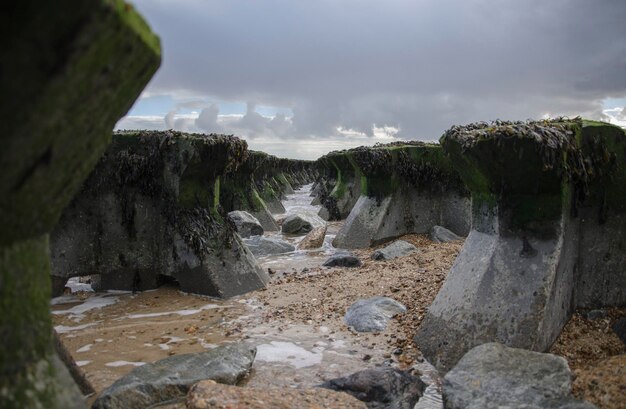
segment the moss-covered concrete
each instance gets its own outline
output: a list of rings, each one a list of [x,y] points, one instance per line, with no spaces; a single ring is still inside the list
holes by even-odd
[[[443,370],[450,369],[466,351],[481,343],[497,341],[510,346],[542,351],[550,347],[575,307],[594,307],[626,304],[626,279],[623,274],[626,264],[623,254],[626,244],[624,205],[626,137],[623,130],[614,126],[575,118],[532,122],[501,122],[472,124],[449,129],[440,140],[444,150],[472,193],[472,229],[453,267],[418,331],[416,342],[429,360]]]
[[[247,159],[247,144],[242,140],[230,136],[188,134],[171,131],[133,131],[113,134],[113,142],[74,200],[64,212],[59,224],[53,231],[51,246],[55,295],[60,292],[67,278],[80,275],[101,274],[101,289],[142,290],[158,287],[160,276],[170,276],[176,279],[184,291],[223,297],[228,297],[264,286],[267,278],[235,233],[234,227],[228,220],[219,202],[224,199],[219,191],[228,185],[223,177],[236,171]],[[78,243],[94,243],[90,246],[82,246]]]
[[[271,213],[283,213],[285,210],[281,202],[286,194],[293,193],[293,189],[307,183],[312,183],[318,175],[315,166],[315,162],[280,158],[262,152],[250,151],[242,165],[236,171],[226,175],[222,190],[222,205],[226,211],[239,210],[249,211],[256,216],[267,211]],[[268,226],[265,222],[264,229],[269,230],[276,229],[278,226]]]
[[[343,186],[357,187],[359,196],[350,211],[345,225],[337,235],[333,245],[344,248],[360,248],[387,241],[408,233],[426,233],[435,225],[442,225],[464,236],[469,230],[469,195],[457,173],[443,153],[441,145],[416,142],[406,142],[370,147],[361,147],[334,154],[330,159],[337,169],[338,181],[326,204],[327,209],[334,195],[340,197],[347,194],[355,194]],[[354,170],[350,172],[344,170],[345,166],[338,166],[338,156]],[[344,174],[349,176],[346,184]]]
[[[0,337],[4,345],[0,350],[0,408],[77,408],[85,405],[80,393],[66,369],[55,354],[51,342],[52,327],[49,315],[50,271],[47,235],[108,144],[111,130],[117,121],[131,106],[160,63],[160,42],[130,5],[120,0],[104,0],[89,2],[71,0],[62,4],[26,0],[6,6],[0,16],[0,97],[0,115],[4,128],[1,135],[0,166],[3,171],[0,177],[0,301]]]
[[[6,244],[16,239],[23,239],[48,232],[57,221],[64,206],[78,190],[82,179],[95,164],[110,139],[110,128],[130,107],[160,63],[159,41],[131,6],[120,0],[103,0],[94,2],[70,1],[60,8],[57,4],[32,1],[22,1],[11,6],[11,12],[3,13],[0,22],[4,35],[0,36],[0,62],[4,78],[0,82],[0,95],[3,95],[0,116],[5,128],[1,135],[0,167],[4,170],[0,180],[0,223],[4,226],[0,235],[0,244]]]

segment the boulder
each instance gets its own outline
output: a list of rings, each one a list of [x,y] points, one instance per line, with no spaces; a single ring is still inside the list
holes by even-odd
[[[407,242],[402,240],[398,240],[387,246],[381,249],[375,251],[372,255],[372,259],[377,260],[388,260],[399,257],[407,255],[417,251],[417,248],[413,245]]]
[[[290,389],[268,388],[261,389],[253,388],[246,388],[219,384],[209,380],[200,382],[192,387],[188,394],[186,403],[187,409],[230,409],[234,408],[261,409],[271,408],[278,409],[317,409],[322,408],[345,409],[363,409],[368,408],[365,404],[347,394],[323,389]]]
[[[229,344],[204,352],[192,354],[174,355],[156,362],[138,367],[103,391],[93,405],[93,409],[135,409],[143,408],[184,397],[192,386],[196,383],[208,379],[227,384],[234,384],[241,380],[250,370],[257,350],[244,344]]]
[[[385,329],[390,319],[396,315],[401,314],[406,312],[406,307],[393,299],[386,297],[375,297],[367,299],[359,300],[350,306],[347,311],[344,318],[344,322],[358,332],[379,332]]]
[[[289,215],[283,220],[281,228],[283,233],[288,234],[305,234],[310,232],[316,227],[320,227],[325,225],[324,220],[320,217],[315,215],[304,213],[299,213],[297,214]]]
[[[441,226],[433,226],[430,232],[430,237],[432,241],[440,243],[442,242],[446,242],[458,240],[463,240],[463,238],[459,236],[447,229]]]
[[[311,249],[316,249],[322,247],[325,237],[327,229],[327,225],[323,225],[325,226],[315,228],[308,233],[297,246],[298,249],[306,250]]]
[[[229,218],[235,223],[236,229],[240,236],[246,238],[252,236],[263,235],[264,230],[258,219],[249,213],[244,211],[236,210],[228,213]]]
[[[571,385],[572,375],[565,359],[554,355],[507,347],[498,343],[487,343],[471,349],[445,377],[443,381],[443,401],[446,409],[476,408],[547,408],[590,409],[596,407],[588,403],[574,399],[571,394]]]
[[[243,239],[244,242],[255,257],[261,257],[270,255],[286,253],[295,251],[295,246],[281,239],[259,236],[255,236],[247,239]]]
[[[622,318],[618,320],[613,324],[612,329],[625,345],[626,345],[626,317],[622,317]]]
[[[353,255],[349,254],[335,254],[326,260],[323,264],[323,266],[328,267],[358,267],[362,265],[361,260],[357,257]]]
[[[422,396],[426,386],[419,378],[394,368],[386,367],[379,367],[360,371],[349,376],[331,380],[319,386],[326,388],[347,393],[366,403],[368,408],[373,409],[412,409]]]

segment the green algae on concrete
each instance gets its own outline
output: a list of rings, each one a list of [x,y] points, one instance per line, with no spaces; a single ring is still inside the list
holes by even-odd
[[[52,271],[55,295],[60,293],[68,277],[95,274],[101,274],[101,289],[142,290],[157,288],[161,276],[173,277],[180,284],[181,290],[219,297],[228,297],[262,287],[266,281],[266,277],[236,234],[233,226],[227,219],[220,205],[222,178],[226,173],[236,172],[245,160],[247,145],[245,141],[231,136],[188,134],[172,131],[134,131],[115,133],[111,145],[76,197],[64,212],[51,237]],[[78,246],[82,242],[93,242],[94,246]]]
[[[0,163],[3,173],[0,177],[0,301],[0,333],[4,344],[0,354],[0,408],[66,408],[85,407],[82,397],[65,368],[54,353],[51,340],[52,329],[49,314],[50,277],[47,233],[52,229],[62,212],[109,143],[111,130],[119,118],[127,112],[161,62],[159,40],[130,5],[120,0],[83,1],[70,0],[62,4],[25,0],[8,5],[0,16],[0,96],[0,118],[5,126],[0,138]]]
[[[497,341],[513,347],[544,351],[552,344],[576,307],[594,308],[626,305],[626,259],[622,256],[626,243],[626,220],[623,210],[623,201],[608,199],[610,195],[622,195],[626,138],[623,130],[611,125],[574,118],[544,121],[480,123],[453,127],[441,138],[442,145],[472,193],[472,229],[452,269],[419,328],[415,340],[426,357],[441,370],[448,370],[471,348],[482,343]]]
[[[12,12],[3,14],[0,24],[5,35],[0,36],[0,52],[3,76],[0,86],[0,94],[4,96],[0,117],[5,125],[0,141],[3,146],[0,156],[0,167],[4,170],[0,181],[0,222],[3,226],[0,243],[8,243],[18,238],[23,239],[48,232],[58,219],[63,208],[79,188],[82,180],[94,165],[109,141],[111,127],[129,108],[160,63],[159,41],[131,6],[119,0],[88,2],[73,0],[60,6],[52,2],[21,1],[12,6]]]

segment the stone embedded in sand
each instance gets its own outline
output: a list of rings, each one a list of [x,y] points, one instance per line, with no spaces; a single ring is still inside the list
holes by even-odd
[[[264,230],[259,221],[252,215],[246,211],[236,210],[228,213],[228,217],[233,221],[236,227],[237,231],[241,237],[246,238],[252,236],[263,235]]]
[[[417,251],[417,249],[414,245],[402,240],[398,240],[381,249],[375,251],[372,255],[372,259],[377,260],[388,260],[399,257],[405,256],[412,253]]]
[[[594,405],[574,399],[571,394],[572,375],[565,359],[554,355],[534,352],[521,349],[510,348],[497,343],[488,343],[476,347],[469,351],[445,377],[443,383],[443,398],[445,407],[451,409],[480,408],[493,409],[505,407],[516,408],[543,408],[594,409]]]
[[[205,352],[192,354],[174,355],[151,364],[147,364],[136,368],[102,392],[93,405],[93,409],[141,409],[179,398],[184,397],[191,387],[198,382],[210,379],[223,384],[235,384],[247,375],[253,363],[256,352],[255,348],[241,343],[221,346]]]
[[[271,255],[287,253],[295,251],[295,246],[281,239],[261,236],[252,236],[254,237],[242,240],[256,258]]]
[[[462,240],[463,238],[457,235],[444,227],[440,226],[433,226],[430,232],[430,236],[431,240],[438,243],[443,243],[458,240]]]
[[[282,232],[286,234],[303,234],[311,232],[315,228],[325,226],[324,220],[318,216],[305,213],[296,214],[290,215],[283,220],[281,227]]]
[[[389,320],[395,316],[406,312],[406,307],[400,303],[388,297],[374,297],[372,298],[360,300],[352,304],[348,309],[344,318],[344,322],[358,332],[379,332],[385,330]]]
[[[325,237],[327,229],[327,225],[323,225],[325,226],[315,228],[308,233],[298,244],[297,249],[303,250],[316,249],[322,247]]]
[[[339,253],[341,254],[336,254],[327,259],[323,264],[324,267],[360,267],[362,264],[361,260],[357,257],[353,255],[349,254],[345,254]]]
[[[269,388],[259,389],[217,384],[213,381],[202,381],[193,386],[187,395],[186,408],[191,409],[230,409],[235,408],[258,409],[319,409],[323,408],[344,409],[367,409],[367,405],[347,394],[324,389],[289,389]]]
[[[381,367],[357,372],[346,377],[338,378],[325,382],[320,387],[345,392],[366,403],[371,408],[413,409],[415,405],[422,396],[426,386],[419,378],[394,368],[386,367]]]

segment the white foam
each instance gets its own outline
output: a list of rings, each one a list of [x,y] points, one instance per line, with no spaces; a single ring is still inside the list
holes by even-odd
[[[115,362],[110,362],[105,364],[105,366],[110,367],[118,367],[122,366],[131,365],[136,367],[141,366],[147,364],[144,362],[138,362],[120,361],[113,361]]]
[[[138,314],[131,314],[124,317],[130,319],[149,318],[162,316],[169,315],[173,315],[186,316],[196,314],[202,311],[212,309],[225,308],[229,307],[222,306],[215,304],[208,304],[198,309],[194,309],[174,311],[160,312],[156,313]]]
[[[62,333],[66,333],[71,331],[75,331],[87,328],[96,325],[96,323],[87,323],[89,324],[85,324],[74,326],[67,326],[59,325],[54,327],[57,333],[62,334]]]
[[[88,344],[79,348],[76,352],[78,353],[82,352],[86,352],[90,350],[93,345],[94,344]]]
[[[71,293],[80,292],[78,291],[88,292],[92,292],[94,291],[91,285],[87,283],[83,283],[79,281],[79,277],[71,277],[64,286],[70,288]]]
[[[322,362],[322,354],[311,352],[290,342],[272,341],[268,344],[257,345],[257,351],[256,360],[266,362],[279,362],[288,364],[297,368],[302,368],[319,364]]]
[[[81,367],[87,365],[93,361],[87,360],[83,360],[85,361],[77,361],[75,362],[77,366]]]
[[[88,298],[82,303],[71,308],[67,310],[60,310],[52,311],[53,314],[58,315],[68,314],[80,320],[80,319],[84,318],[84,313],[93,309],[97,309],[105,307],[114,304],[118,301],[118,297],[102,296],[97,295]]]

